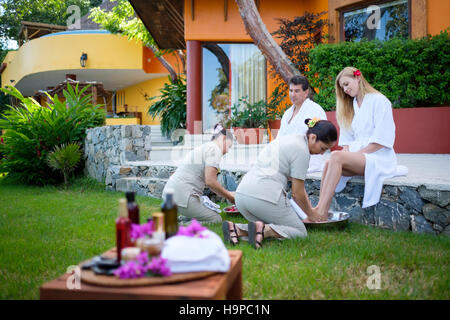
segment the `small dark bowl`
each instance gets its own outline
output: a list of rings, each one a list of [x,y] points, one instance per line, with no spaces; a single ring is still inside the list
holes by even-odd
[[[230,209],[234,206],[231,206],[224,208],[223,211],[228,214],[233,215],[238,215],[241,213],[238,210],[236,211],[230,211]],[[237,206],[236,208],[237,209]]]

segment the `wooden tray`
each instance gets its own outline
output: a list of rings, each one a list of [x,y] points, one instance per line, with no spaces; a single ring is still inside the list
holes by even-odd
[[[87,283],[101,286],[120,287],[140,286],[157,285],[181,282],[204,278],[217,273],[209,271],[201,272],[177,273],[167,277],[147,277],[132,279],[121,279],[115,276],[99,275],[95,274],[95,272],[91,270],[81,270],[81,281]],[[116,258],[116,252],[115,248],[102,255],[108,258]],[[80,267],[86,262],[80,263]]]

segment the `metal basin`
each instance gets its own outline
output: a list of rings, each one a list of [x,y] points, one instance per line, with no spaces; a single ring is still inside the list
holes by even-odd
[[[341,212],[329,211],[329,214],[328,221],[318,222],[306,222],[304,223],[307,228],[324,229],[342,229],[346,227],[347,226],[350,215],[350,214],[345,212]]]

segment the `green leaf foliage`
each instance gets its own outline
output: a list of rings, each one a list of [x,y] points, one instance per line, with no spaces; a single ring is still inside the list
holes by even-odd
[[[448,29],[435,36],[429,36],[422,39],[403,40],[395,39],[383,42],[379,41],[348,42],[337,44],[322,44],[310,51],[310,70],[306,73],[312,87],[317,88],[319,92],[314,100],[326,110],[335,110],[336,99],[335,94],[335,77],[345,66],[352,66],[361,70],[368,82],[385,95],[392,103],[394,108],[404,108],[446,105],[450,102],[450,92],[449,88],[450,76],[450,41]]]
[[[184,78],[180,77],[174,81],[168,76],[169,83],[165,83],[164,87],[160,91],[161,95],[159,96],[149,98],[149,100],[159,99],[158,101],[153,103],[149,108],[148,112],[153,118],[160,117],[161,121],[161,133],[169,138],[174,130],[181,128],[186,128],[186,82]]]
[[[47,162],[50,168],[61,171],[64,177],[64,181],[65,185],[67,185],[69,173],[75,169],[79,162],[81,157],[80,145],[77,143],[70,143],[66,145],[64,143],[60,146],[55,146],[54,150],[49,153],[47,157]]]
[[[20,106],[9,106],[9,110],[3,113],[0,123],[0,129],[4,131],[0,141],[0,173],[7,173],[8,177],[32,184],[41,184],[56,183],[61,181],[61,176],[50,169],[46,160],[49,153],[54,147],[62,144],[75,143],[83,144],[87,128],[103,125],[105,120],[105,112],[101,105],[92,106],[91,101],[91,94],[85,94],[87,86],[80,90],[77,85],[74,89],[69,85],[63,92],[65,100],[61,102],[56,95],[52,97],[48,95],[50,101],[46,107],[42,107],[38,102],[31,98],[25,98],[16,88],[9,86],[0,90],[17,98],[20,102]]]

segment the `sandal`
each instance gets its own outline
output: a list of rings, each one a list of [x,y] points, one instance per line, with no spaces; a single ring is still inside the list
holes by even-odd
[[[258,235],[262,235],[262,241],[264,240],[264,236],[265,224],[263,223],[262,231],[261,232],[257,232],[256,229],[256,223],[254,222],[249,222],[248,225],[249,243],[256,249],[262,248],[262,243],[256,240],[256,236]]]
[[[230,230],[228,221],[223,221],[222,225],[222,229],[224,237],[224,241],[229,241],[232,246],[236,245],[239,243],[239,239],[235,224],[236,223],[232,223],[233,229],[231,229]],[[234,232],[235,236],[230,234]],[[233,239],[236,239],[234,242]]]

